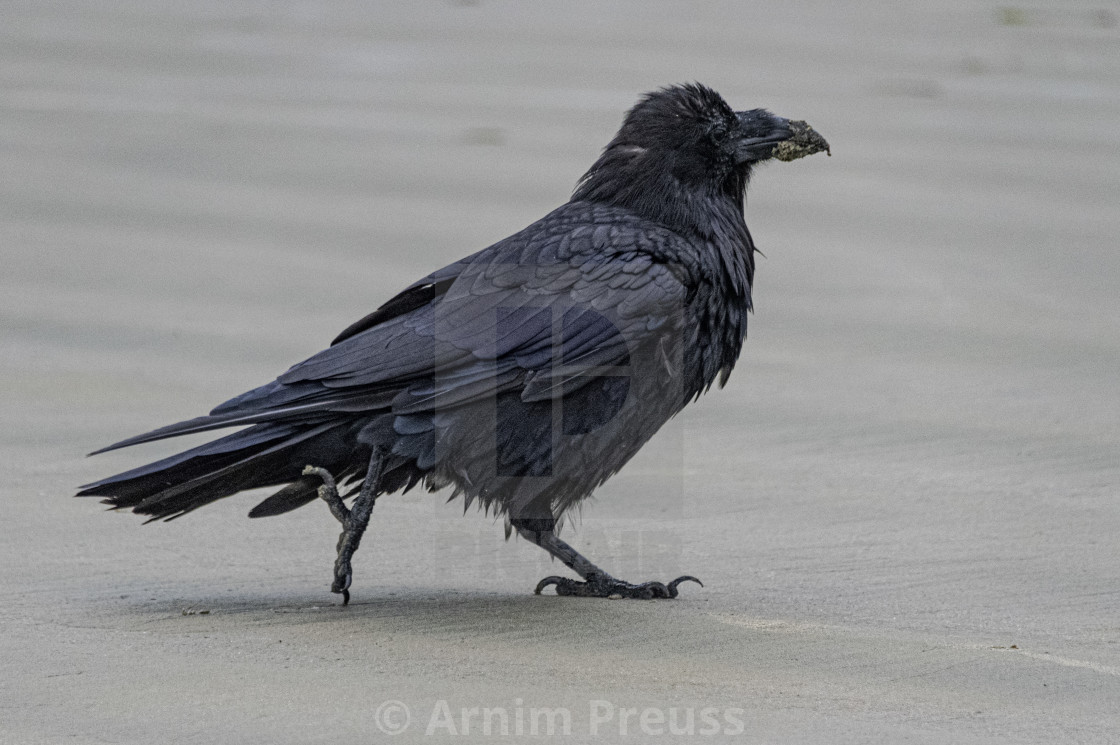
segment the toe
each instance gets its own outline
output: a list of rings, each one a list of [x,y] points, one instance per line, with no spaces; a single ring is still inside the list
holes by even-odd
[[[677,586],[683,582],[690,581],[703,587],[703,583],[696,577],[686,575],[677,578],[669,583],[667,589],[667,597],[672,598],[676,598],[678,594]]]

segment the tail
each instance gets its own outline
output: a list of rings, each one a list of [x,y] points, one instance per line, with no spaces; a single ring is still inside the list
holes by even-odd
[[[217,500],[247,489],[287,484],[284,488],[259,504],[250,513],[250,518],[284,513],[313,501],[317,495],[318,479],[303,476],[302,471],[308,464],[327,468],[341,484],[344,479],[363,478],[371,449],[359,442],[359,433],[369,421],[361,416],[340,420],[336,417],[330,421],[264,422],[162,460],[83,486],[77,496],[99,496],[114,509],[130,508],[136,513],[151,516],[150,520],[171,520]],[[156,431],[165,437],[185,432],[164,433],[165,429]],[[134,444],[140,437],[117,445]]]

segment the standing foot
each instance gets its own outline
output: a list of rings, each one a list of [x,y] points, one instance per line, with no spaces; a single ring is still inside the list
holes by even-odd
[[[635,584],[616,579],[604,573],[588,575],[586,582],[582,582],[559,576],[550,576],[541,580],[534,590],[535,594],[541,594],[542,590],[551,585],[555,585],[557,595],[565,596],[596,597],[606,598],[616,596],[624,598],[647,599],[672,599],[678,596],[677,586],[684,581],[691,581],[704,586],[697,578],[687,575],[679,577],[667,584],[655,581]]]

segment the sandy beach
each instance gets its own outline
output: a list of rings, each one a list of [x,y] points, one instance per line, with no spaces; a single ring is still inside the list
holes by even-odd
[[[495,1],[411,3],[56,3],[9,2],[0,12],[0,497],[4,518],[0,557],[0,743],[187,743],[546,742],[917,743],[1107,743],[1120,741],[1120,38],[1120,9],[1111,3],[983,4],[573,2],[550,8]],[[417,277],[514,232],[564,201],[641,92],[692,79],[714,86],[737,109],[760,107],[811,123],[831,141],[833,154],[759,168],[748,196],[747,219],[761,252],[749,340],[728,386],[692,404],[589,502],[563,536],[604,567],[631,581],[698,575],[675,601],[650,602],[533,596],[535,582],[562,569],[525,541],[504,539],[502,522],[421,491],[381,498],[355,564],[354,601],[345,609],[329,590],[338,525],[321,503],[278,518],[246,519],[259,494],[240,495],[164,525],[71,497],[78,486],[205,440],[170,441],[85,459],[89,450],[202,412],[299,362]]]

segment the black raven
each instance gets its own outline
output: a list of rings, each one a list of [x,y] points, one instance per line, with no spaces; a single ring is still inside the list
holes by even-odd
[[[169,520],[246,489],[285,485],[250,511],[251,518],[281,514],[322,498],[342,525],[332,589],[349,601],[351,562],[378,496],[424,484],[430,491],[451,486],[455,495],[508,518],[508,527],[552,554],[585,580],[548,576],[535,590],[554,584],[558,595],[676,597],[679,582],[629,584],[599,569],[556,535],[557,519],[622,467],[663,424],[718,380],[722,387],[736,362],[748,328],[755,249],[744,219],[745,190],[754,164],[774,157],[787,161],[829,148],[805,122],[787,120],[760,109],[736,112],[714,91],[696,83],[650,92],[629,111],[619,131],[579,182],[570,201],[519,232],[421,279],[342,332],[329,348],[292,367],[274,381],[225,402],[203,416],[124,440],[99,452],[195,432],[250,425],[207,444],[83,487],[78,496],[104,496],[106,505]]]

